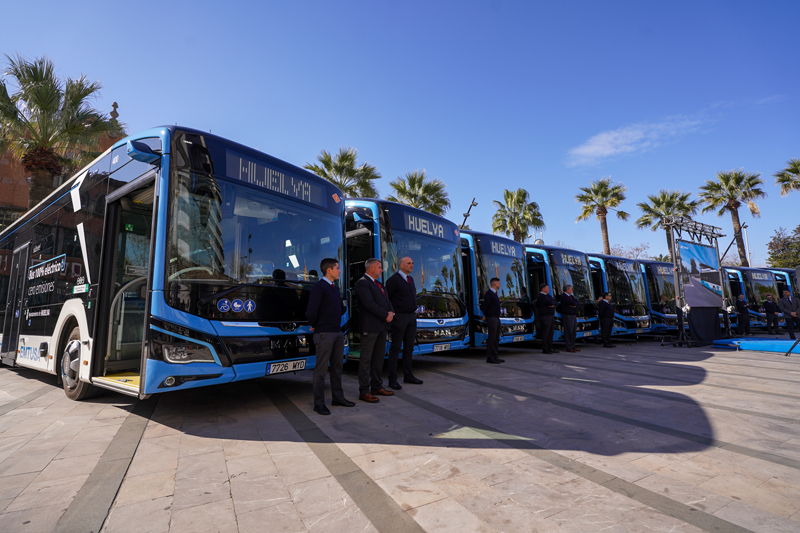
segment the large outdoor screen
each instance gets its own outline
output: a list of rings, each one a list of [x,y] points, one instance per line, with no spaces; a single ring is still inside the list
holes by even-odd
[[[692,307],[720,307],[722,303],[722,289],[720,283],[720,278],[717,248],[701,244],[677,240],[680,262],[680,272],[684,288],[684,297],[687,304]]]

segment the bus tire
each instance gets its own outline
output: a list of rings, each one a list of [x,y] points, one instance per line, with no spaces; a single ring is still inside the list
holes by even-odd
[[[95,394],[95,387],[88,383],[79,380],[81,343],[80,338],[80,329],[76,326],[72,330],[65,342],[63,352],[60,358],[60,365],[59,371],[61,376],[62,384],[66,395],[70,400],[80,401]]]

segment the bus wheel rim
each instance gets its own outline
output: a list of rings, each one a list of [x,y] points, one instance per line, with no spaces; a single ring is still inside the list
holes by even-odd
[[[62,359],[62,378],[67,388],[71,389],[75,387],[78,381],[78,377],[80,361],[80,341],[76,340],[72,340],[68,344],[65,349]]]

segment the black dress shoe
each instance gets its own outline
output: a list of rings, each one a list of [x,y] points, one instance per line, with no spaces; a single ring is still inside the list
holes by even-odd
[[[490,364],[501,364],[502,361],[500,359],[496,358],[487,358],[486,362]]]
[[[552,350],[551,353],[554,354],[561,353],[557,350]]]
[[[331,402],[333,406],[354,407],[356,403],[345,399],[339,400],[335,400],[335,399]]]
[[[404,378],[404,383],[417,384],[423,384],[423,380],[421,380],[412,375]]]
[[[330,415],[331,413],[327,406],[323,405],[321,406],[314,406],[314,411],[322,415]]]
[[[392,382],[389,382],[389,387],[392,389],[397,390],[401,390],[402,388],[402,386],[396,381]]]

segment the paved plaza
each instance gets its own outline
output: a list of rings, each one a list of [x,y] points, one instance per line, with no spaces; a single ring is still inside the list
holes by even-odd
[[[583,345],[581,353],[544,355],[538,349],[503,349],[504,365],[486,365],[481,349],[418,359],[415,365],[425,385],[411,385],[374,405],[358,402],[354,408],[332,407],[331,417],[313,413],[309,372],[160,395],[141,402],[110,392],[84,402],[70,402],[51,376],[21,369],[0,368],[0,528],[2,532],[210,533],[291,532],[634,532],[800,532],[800,356],[684,348],[630,342],[612,350]],[[345,394],[356,401],[358,383],[352,369],[345,376]]]

